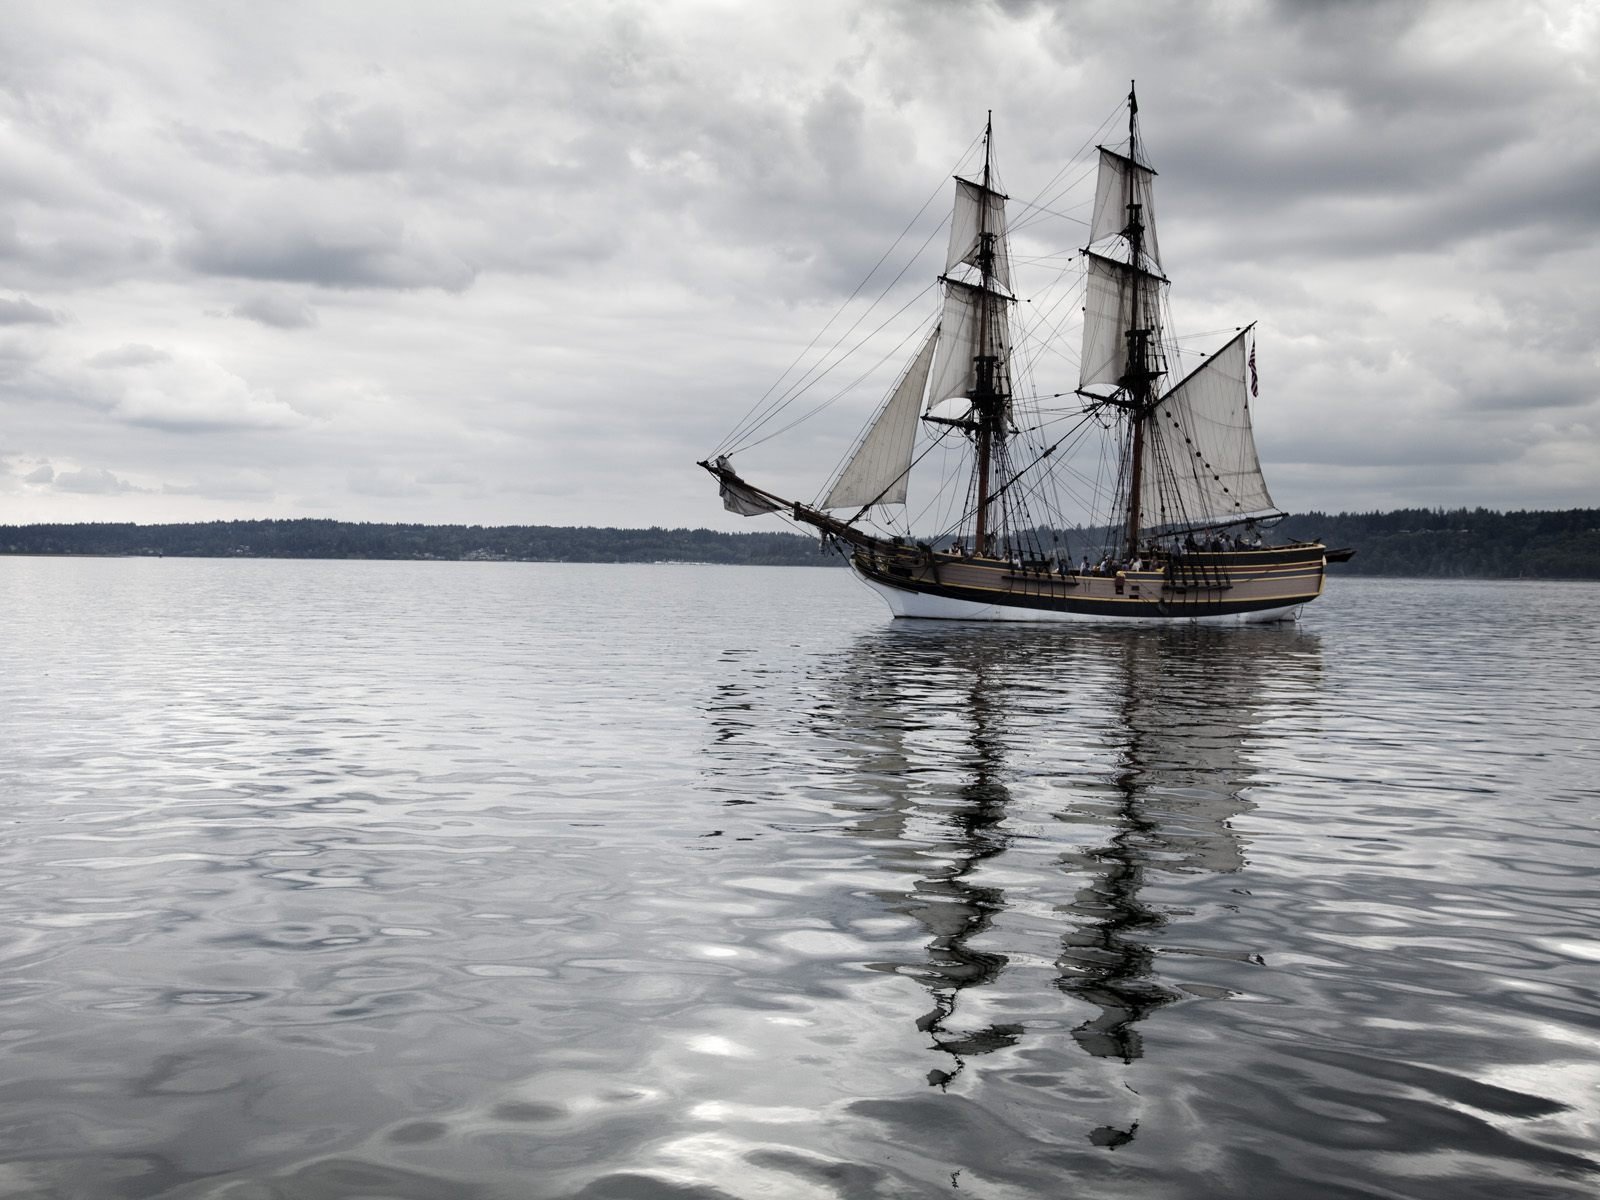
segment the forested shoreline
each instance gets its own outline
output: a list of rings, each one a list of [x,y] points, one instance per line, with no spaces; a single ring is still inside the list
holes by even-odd
[[[762,565],[828,565],[841,560],[822,552],[815,537],[779,531],[731,533],[702,529],[387,524],[298,519],[140,525],[129,523],[0,525],[0,554],[29,555],[317,558],[467,561],[673,562]],[[1330,569],[1347,574],[1430,577],[1600,579],[1600,509],[1501,512],[1482,509],[1411,509],[1382,513],[1295,513],[1278,525],[1268,539],[1319,538],[1331,547],[1353,547],[1355,558]],[[1060,533],[1071,554],[1081,554],[1099,543],[1089,531],[1065,530]]]

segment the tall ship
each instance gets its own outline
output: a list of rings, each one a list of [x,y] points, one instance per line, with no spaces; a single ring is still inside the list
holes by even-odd
[[[849,388],[817,401],[818,383],[843,361],[825,362],[759,405],[701,466],[716,478],[726,508],[745,515],[775,513],[818,532],[898,617],[980,620],[1225,623],[1290,621],[1323,591],[1326,564],[1351,555],[1307,540],[1273,544],[1270,530],[1284,515],[1271,498],[1256,449],[1250,409],[1259,392],[1253,324],[1230,330],[1218,349],[1186,363],[1184,339],[1174,337],[1153,206],[1154,172],[1141,141],[1136,95],[1129,91],[1126,143],[1095,145],[1094,188],[1073,231],[1088,239],[1066,255],[1046,245],[1014,264],[1011,234],[1072,213],[1068,196],[1048,188],[1013,218],[996,174],[991,115],[981,139],[981,170],[958,175],[932,322],[903,340],[910,359],[852,449],[812,501],[787,498],[745,477],[732,458],[829,409]],[[1030,265],[1044,279],[1039,290],[1020,295],[1018,265]],[[1076,373],[1066,383],[1038,381],[1076,358]]]

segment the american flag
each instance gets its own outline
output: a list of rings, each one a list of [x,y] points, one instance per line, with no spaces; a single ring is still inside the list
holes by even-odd
[[[1258,388],[1258,378],[1256,366],[1256,357],[1254,344],[1252,345],[1248,359],[1248,363],[1250,375],[1250,388],[1252,397],[1258,397],[1259,393]]]

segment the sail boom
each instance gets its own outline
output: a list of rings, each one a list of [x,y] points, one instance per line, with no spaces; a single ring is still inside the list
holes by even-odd
[[[964,185],[993,198],[1003,201],[1010,200],[1010,195],[986,186],[982,182],[957,175],[950,177],[960,184]]]
[[[947,275],[940,275],[937,280],[952,287],[963,289],[972,293],[983,293],[999,301],[1010,304],[1017,304],[1017,298],[1009,293],[992,288],[986,288],[976,283],[951,277]]]
[[[1153,177],[1159,174],[1154,168],[1145,163],[1132,158],[1127,155],[1111,149],[1103,145],[1097,145],[1096,149],[1104,156],[1118,161],[1126,166],[1146,172]]]
[[[1166,285],[1171,283],[1170,279],[1158,271],[1153,271],[1144,267],[1138,267],[1106,254],[1090,249],[1083,249],[1082,254],[1091,259],[1096,260],[1110,269],[1138,275],[1156,283]]]

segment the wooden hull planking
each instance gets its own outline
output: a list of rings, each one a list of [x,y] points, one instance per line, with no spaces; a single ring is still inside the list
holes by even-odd
[[[854,572],[886,601],[895,616],[935,619],[1055,622],[1066,621],[1227,624],[1295,620],[1301,607],[1322,594],[1325,567],[1324,546],[1309,544],[1259,549],[1198,552],[1112,575],[1082,574],[902,546],[862,547],[850,558]]]

